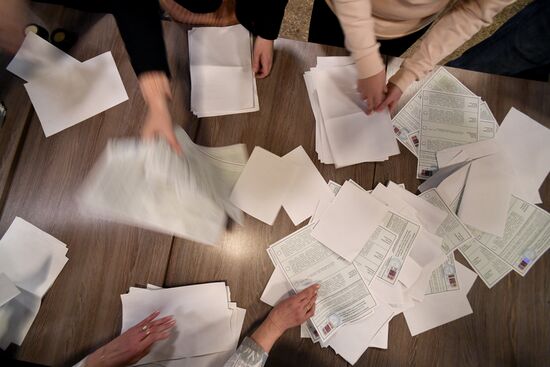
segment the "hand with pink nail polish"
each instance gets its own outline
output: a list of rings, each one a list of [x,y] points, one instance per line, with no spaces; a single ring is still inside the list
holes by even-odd
[[[166,339],[170,336],[171,329],[175,326],[175,320],[170,316],[163,317],[159,319],[155,319],[159,316],[160,312],[156,311],[140,322],[88,356],[85,362],[85,367],[93,367],[97,366],[106,367],[125,366],[134,364],[147,355],[154,344],[158,341]]]

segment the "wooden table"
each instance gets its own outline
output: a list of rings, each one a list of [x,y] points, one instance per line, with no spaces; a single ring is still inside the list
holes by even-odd
[[[211,247],[129,226],[86,219],[76,209],[74,193],[110,138],[138,134],[145,111],[136,80],[112,18],[107,15],[92,25],[71,53],[81,61],[111,49],[131,100],[47,139],[18,82],[0,70],[0,84],[9,102],[10,119],[0,131],[1,155],[0,184],[5,200],[0,201],[0,235],[5,232],[15,216],[21,216],[67,244],[69,262],[44,299],[38,316],[22,346],[15,351],[15,358],[50,365],[70,365],[115,336],[120,331],[121,317],[120,295],[131,286],[149,283],[170,287],[219,280],[228,281],[234,301],[248,310],[242,336],[249,334],[271,309],[258,300],[273,269],[265,248],[296,229],[283,210],[273,226],[268,226],[250,217],[246,218],[244,226],[233,225],[227,230],[218,247]],[[189,81],[185,27],[165,23],[166,40],[173,76],[173,116],[200,145],[217,146],[243,142],[251,151],[257,144],[281,156],[301,144],[325,178],[340,182],[351,178],[367,189],[387,180],[404,183],[413,192],[419,183],[415,178],[416,158],[402,146],[400,154],[383,163],[368,163],[340,169],[318,163],[314,148],[314,121],[302,76],[303,72],[315,64],[316,56],[345,55],[344,49],[279,39],[272,76],[258,82],[260,112],[196,120],[189,113]],[[547,253],[524,278],[512,273],[490,290],[478,279],[468,295],[474,314],[411,338],[402,314],[390,321],[389,350],[369,349],[355,366],[544,366],[550,357],[550,257]],[[467,87],[487,101],[499,122],[513,105],[545,125],[550,127],[550,84],[450,69]],[[347,366],[346,362],[333,352],[301,339],[297,328],[286,333],[271,351],[268,366]],[[80,13],[58,9],[61,24],[75,22]],[[541,189],[545,210],[550,209],[550,182],[548,178]]]

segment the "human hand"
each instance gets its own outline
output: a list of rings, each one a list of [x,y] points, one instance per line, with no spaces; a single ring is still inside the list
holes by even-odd
[[[266,40],[259,36],[257,36],[254,43],[253,58],[253,70],[257,78],[264,78],[269,75],[272,67],[273,57],[273,40]]]
[[[159,315],[160,311],[156,311],[145,319],[91,354],[86,359],[85,367],[106,367],[125,366],[134,364],[148,354],[154,343],[161,340],[167,339],[170,335],[171,330],[176,324],[175,320],[170,316],[165,317],[155,320]]]
[[[146,117],[142,131],[142,138],[146,140],[153,140],[159,137],[165,139],[176,154],[181,154],[182,150],[176,137],[173,128],[172,120],[170,112],[167,105],[161,106],[157,105],[155,106],[150,106],[148,111]]]
[[[300,292],[282,301],[274,307],[264,321],[250,337],[268,353],[275,342],[287,329],[303,324],[307,320],[315,314],[315,303],[320,285],[314,284]]]
[[[16,53],[20,47],[24,39],[24,29],[27,22],[28,5],[26,1],[20,0],[3,0],[2,5],[0,8],[0,18],[3,20],[0,23],[0,48],[5,50],[10,53]]]
[[[376,112],[380,112],[387,107],[389,108],[390,112],[393,112],[396,107],[397,103],[401,97],[403,93],[400,88],[396,85],[392,83],[388,83],[387,88],[387,93],[382,103],[376,108]]]
[[[363,100],[367,101],[367,115],[370,115],[379,105],[383,101],[386,90],[385,83],[386,85],[385,75],[385,71],[383,70],[378,73],[370,77],[358,80],[357,84],[357,88]]]

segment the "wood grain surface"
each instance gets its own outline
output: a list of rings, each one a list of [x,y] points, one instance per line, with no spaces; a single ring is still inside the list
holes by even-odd
[[[230,285],[232,299],[248,310],[242,336],[249,335],[270,310],[259,298],[274,268],[265,251],[268,246],[297,229],[282,210],[274,226],[269,226],[247,216],[243,227],[232,222],[217,246],[207,246],[141,229],[87,218],[78,213],[74,198],[75,192],[110,138],[138,135],[145,113],[145,107],[127,56],[111,16],[94,18],[71,53],[81,61],[111,49],[129,95],[130,100],[46,140],[37,118],[32,114],[18,154],[12,158],[5,203],[0,218],[0,233],[4,233],[15,216],[20,216],[68,244],[69,262],[44,299],[38,316],[22,346],[15,351],[16,358],[48,365],[71,365],[120,331],[121,317],[120,295],[135,285],[151,283],[168,287],[222,280]],[[258,82],[260,112],[203,119],[198,122],[189,113],[189,79],[186,28],[175,24],[165,24],[166,39],[173,79],[173,116],[199,144],[211,146],[245,143],[250,153],[256,144],[281,156],[301,144],[325,178],[341,183],[349,177],[368,189],[388,180],[405,183],[409,190],[415,191],[419,182],[415,178],[416,158],[401,146],[401,154],[386,162],[362,164],[337,170],[331,165],[319,164],[314,148],[315,123],[301,74],[316,64],[316,56],[347,54],[344,50],[294,41],[278,40],[272,76]],[[550,258],[546,253],[524,278],[512,273],[490,290],[478,279],[469,295],[474,314],[411,338],[403,316],[391,320],[389,350],[369,349],[355,366],[545,366],[550,358]],[[499,122],[513,106],[550,127],[550,84],[450,69],[463,83],[486,100]],[[346,362],[332,351],[300,338],[297,327],[285,334],[271,351],[268,366],[348,366]],[[22,102],[15,107],[18,119],[25,120],[31,106],[18,85],[7,91]],[[77,24],[82,13],[60,10],[59,22]],[[548,178],[541,189],[545,210],[550,206],[550,184]],[[0,80],[3,89],[7,77],[0,70]]]

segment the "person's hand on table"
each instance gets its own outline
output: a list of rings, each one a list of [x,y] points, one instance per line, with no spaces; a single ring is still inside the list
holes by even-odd
[[[158,310],[145,319],[91,354],[86,358],[85,367],[106,367],[125,366],[134,364],[147,355],[154,344],[158,341],[166,339],[170,336],[171,330],[176,324],[175,320],[170,316],[163,317],[159,319],[155,319],[160,315]]]
[[[274,41],[265,39],[259,36],[257,36],[254,43],[253,56],[253,70],[257,78],[264,78],[269,75],[272,67],[273,57],[273,45]]]
[[[287,330],[302,324],[315,314],[315,304],[317,297],[317,293],[320,285],[314,284],[300,292],[284,300],[275,306],[264,321],[256,331],[250,337],[268,353],[276,340]]]
[[[172,119],[169,108],[168,103],[171,99],[171,95],[168,77],[164,72],[158,71],[145,72],[139,76],[140,87],[145,101],[147,103],[148,109],[144,124],[142,131],[142,138],[149,140],[157,138],[163,138],[168,142],[171,147],[177,154],[181,154],[182,151],[174,132]]]
[[[376,106],[376,112],[382,112],[386,107],[389,108],[390,112],[393,112],[397,105],[397,103],[401,97],[403,93],[400,88],[396,85],[392,83],[388,83],[386,89],[387,87],[387,93],[384,100],[382,102],[377,108]]]
[[[363,100],[365,100],[367,104],[367,108],[366,112],[369,116],[381,104],[385,97],[386,89],[385,71],[383,70],[378,73],[370,77],[358,80],[357,84],[357,88]]]

